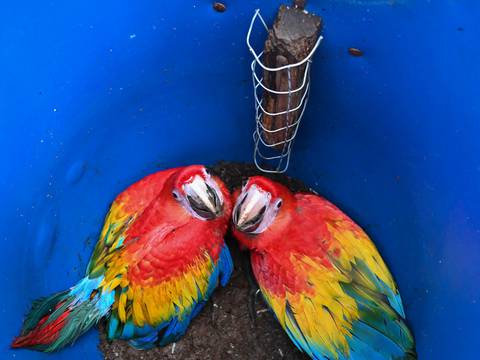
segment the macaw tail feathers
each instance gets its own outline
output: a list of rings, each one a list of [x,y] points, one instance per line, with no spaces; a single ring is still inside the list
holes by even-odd
[[[52,352],[60,349],[67,345],[71,344],[79,337],[94,325],[104,316],[108,313],[114,300],[113,292],[101,294],[97,289],[102,278],[90,279],[86,277],[70,290],[57,293],[51,296],[35,300],[25,318],[20,336],[16,337],[10,346],[14,348],[26,348],[46,352]]]

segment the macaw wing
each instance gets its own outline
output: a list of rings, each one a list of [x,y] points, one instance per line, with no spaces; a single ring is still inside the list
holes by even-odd
[[[141,239],[120,254],[110,260],[102,285],[102,291],[115,291],[115,301],[113,305],[108,327],[108,338],[139,339],[135,345],[142,348],[149,347],[153,342],[165,345],[181,337],[185,332],[192,318],[196,316],[219,283],[223,286],[229,281],[233,266],[229,251],[223,241],[222,235],[213,230],[202,233],[214,241],[209,241],[210,245],[195,242],[191,235],[199,230],[189,225],[180,228],[162,227],[155,230],[154,238],[150,238],[145,244]],[[159,331],[161,335],[157,338]]]
[[[301,214],[308,218],[308,214],[321,214],[322,219],[316,218],[319,228],[309,229],[306,234],[309,239],[317,239],[306,245],[307,240],[302,239],[298,247],[286,255],[291,265],[275,272],[280,276],[265,278],[266,271],[257,271],[259,283],[265,298],[289,336],[298,347],[316,359],[416,359],[413,336],[404,321],[404,311],[398,290],[390,273],[374,245],[365,233],[344,214],[330,203],[322,203],[321,211],[313,206],[314,212],[305,211]],[[272,267],[268,264],[257,264],[257,268]],[[319,236],[312,236],[312,231],[317,232]]]
[[[88,265],[86,273],[89,277],[94,278],[104,274],[105,270],[105,265],[111,255],[120,249],[125,239],[125,232],[133,221],[138,217],[163,188],[165,181],[179,168],[175,168],[158,172],[147,176],[128,187],[126,190],[119,194],[112,204],[105,220],[104,225]]]

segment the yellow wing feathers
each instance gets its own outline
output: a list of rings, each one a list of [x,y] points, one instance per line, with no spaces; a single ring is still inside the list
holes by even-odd
[[[120,259],[112,263],[106,274],[101,286],[110,289],[118,288],[118,292],[113,309],[117,311],[119,320],[124,323],[131,319],[134,325],[140,327],[145,325],[156,326],[170,319],[176,314],[180,319],[183,313],[188,314],[192,307],[206,296],[210,278],[215,265],[206,253],[204,257],[195,259],[183,273],[172,276],[159,282],[148,283],[148,278],[145,283],[137,284],[134,279],[129,279],[128,270]]]
[[[350,221],[343,222],[327,223],[327,227],[333,238],[339,245],[339,253],[335,256],[335,260],[342,271],[347,274],[351,273],[353,266],[360,260],[365,263],[370,271],[382,281],[391,289],[396,291],[396,285],[391,274],[374,244],[364,232]],[[364,280],[371,284],[368,288],[375,289],[375,284],[367,277],[364,277]]]

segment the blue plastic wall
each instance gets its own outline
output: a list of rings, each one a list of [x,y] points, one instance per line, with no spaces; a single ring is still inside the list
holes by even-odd
[[[220,159],[251,160],[253,105],[248,53],[244,41],[250,17],[258,6],[271,21],[279,1],[228,1],[225,14],[213,12],[210,1],[3,1],[0,14],[0,201],[1,359],[47,359],[42,353],[9,350],[9,342],[19,329],[22,317],[34,298],[69,287],[82,275],[110,202],[128,184],[157,169],[191,163],[212,163]],[[314,60],[312,98],[295,147],[290,174],[303,179],[354,217],[372,235],[397,278],[422,359],[478,359],[480,303],[480,146],[479,142],[480,56],[478,16],[480,8],[477,1],[310,1],[309,9],[325,17],[324,41]],[[50,357],[57,359],[99,359],[97,331],[91,331],[72,347]],[[354,45],[366,53],[360,58],[351,57],[346,50]]]

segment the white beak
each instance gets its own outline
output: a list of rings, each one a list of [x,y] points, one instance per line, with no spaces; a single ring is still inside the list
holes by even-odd
[[[271,194],[260,189],[256,185],[252,185],[248,190],[242,192],[237,201],[233,213],[233,222],[234,226],[241,231],[248,232],[254,232],[258,227],[262,221],[265,214],[270,204]]]
[[[221,214],[223,210],[223,205],[221,193],[216,184],[208,184],[200,175],[196,175],[193,180],[193,181],[184,185],[184,191],[186,195],[186,198],[192,210],[202,218],[207,219],[211,219],[215,218]]]

